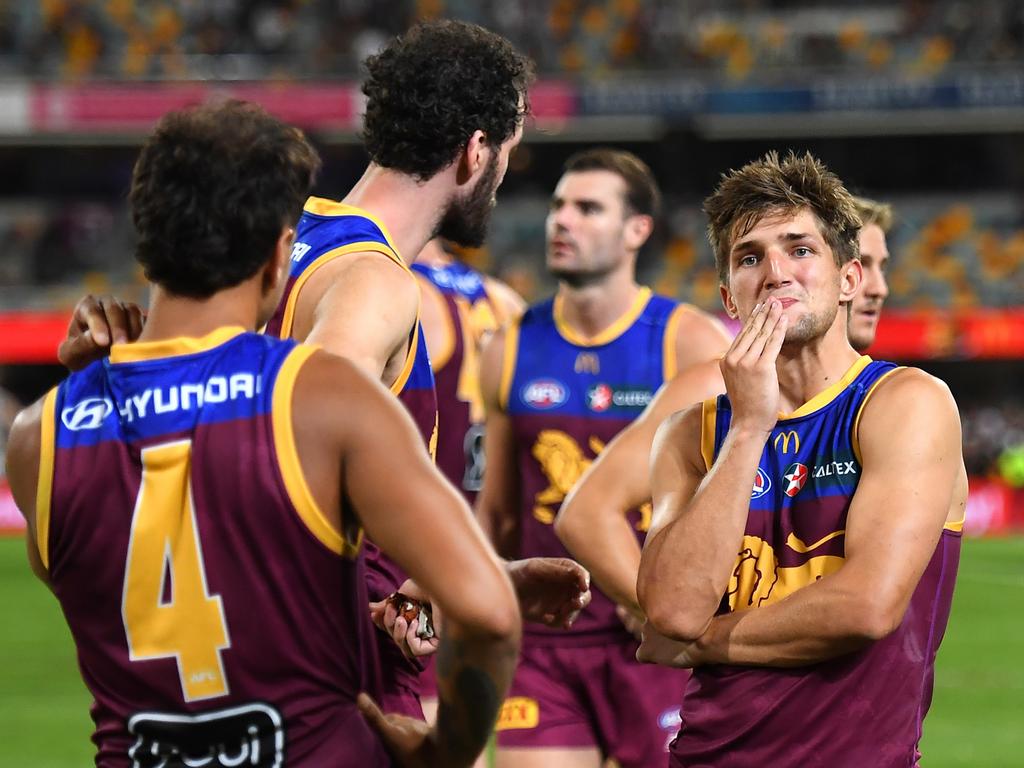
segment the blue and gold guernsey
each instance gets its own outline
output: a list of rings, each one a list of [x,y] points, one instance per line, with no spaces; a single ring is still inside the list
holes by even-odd
[[[520,321],[507,328],[500,397],[513,425],[522,500],[520,556],[568,557],[567,551],[555,535],[552,524],[562,501],[606,444],[642,412],[663,382],[676,374],[676,330],[680,316],[690,308],[643,288],[628,311],[599,337],[583,340],[563,321],[558,299],[530,307]],[[568,632],[530,624],[524,628],[534,642],[577,643],[585,636],[596,641],[628,638],[611,600],[595,587],[592,602]],[[641,541],[650,524],[650,504],[628,514]]]
[[[351,253],[376,252],[393,261],[413,277],[410,269],[398,252],[384,224],[362,209],[313,196],[306,203],[298,224],[285,291],[280,304],[265,329],[266,334],[288,339],[292,334],[295,309],[302,286],[315,271],[332,260]],[[432,458],[436,451],[438,416],[433,374],[417,311],[417,321],[410,334],[408,352],[403,369],[391,388],[413,418]],[[368,588],[371,600],[380,600],[396,590],[406,579],[406,573],[367,538],[365,542]],[[418,675],[422,665],[405,659],[395,643],[389,640],[380,644],[381,661],[380,666],[384,689],[391,690],[390,675],[398,675],[398,686],[413,691],[418,690]],[[409,714],[416,714],[417,705],[413,705]]]
[[[302,474],[292,428],[293,387],[299,370],[315,349],[225,327],[205,337],[113,346],[110,357],[74,374],[44,398],[37,511],[38,549],[73,635],[84,680],[92,695],[98,766],[147,768],[165,765],[255,766],[388,765],[384,751],[355,708],[355,696],[365,687],[374,631],[366,612],[365,564],[358,556],[358,533],[337,530],[318,507]]]
[[[931,699],[934,659],[948,619],[958,562],[961,524],[947,524],[933,556],[912,597],[904,619],[895,632],[861,651],[808,667],[793,669],[711,666],[696,669],[683,697],[682,728],[672,747],[672,766],[720,765],[724,766],[807,765],[891,768],[916,765],[922,723]],[[718,612],[754,610],[777,601],[843,567],[847,516],[862,470],[857,437],[861,411],[879,384],[897,368],[892,364],[861,357],[837,383],[777,423],[765,445],[752,491],[748,519],[730,583]],[[729,430],[731,411],[727,396],[704,402],[701,451],[707,468],[711,467]]]

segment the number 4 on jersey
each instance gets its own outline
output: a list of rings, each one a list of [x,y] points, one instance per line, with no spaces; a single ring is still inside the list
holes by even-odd
[[[225,695],[229,692],[220,652],[231,646],[220,597],[208,593],[192,497],[190,475],[191,444],[188,440],[145,448],[141,455],[143,468],[140,489],[133,515],[124,582],[122,613],[131,661],[176,657],[184,701],[192,701]]]

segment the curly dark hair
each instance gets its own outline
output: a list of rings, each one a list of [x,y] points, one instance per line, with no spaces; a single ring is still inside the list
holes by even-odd
[[[129,199],[137,235],[136,257],[148,279],[176,295],[203,298],[240,283],[255,274],[271,257],[282,228],[296,222],[321,163],[318,155],[300,130],[277,120],[255,104],[235,100],[172,111],[163,117],[142,149],[134,168]]]
[[[791,151],[781,159],[776,151],[770,151],[764,157],[723,175],[716,189],[704,202],[703,208],[708,218],[708,237],[714,253],[720,281],[724,285],[729,282],[729,253],[734,241],[751,230],[761,220],[771,214],[807,208],[816,216],[822,235],[832,250],[837,265],[841,266],[859,255],[858,238],[862,223],[853,197],[836,174],[808,152],[800,156]]]
[[[366,61],[368,75],[361,88],[367,98],[363,137],[366,149],[374,163],[426,180],[450,165],[475,131],[482,130],[489,145],[498,147],[513,135],[529,109],[527,90],[533,76],[531,62],[516,51],[507,40],[474,24],[456,21],[440,21],[418,24]]]

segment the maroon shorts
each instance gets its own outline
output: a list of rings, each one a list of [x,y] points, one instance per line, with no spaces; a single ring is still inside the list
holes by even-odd
[[[679,728],[679,706],[690,671],[637,663],[635,657],[638,644],[631,640],[591,646],[537,646],[527,636],[508,698],[502,708],[497,727],[497,748],[572,748],[597,747],[605,758],[615,758],[623,768],[660,767],[667,764],[668,745]]]

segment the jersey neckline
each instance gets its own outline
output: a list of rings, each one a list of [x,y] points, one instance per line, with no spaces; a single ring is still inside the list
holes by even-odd
[[[835,400],[863,371],[873,361],[868,355],[862,355],[849,367],[839,380],[819,393],[790,413],[779,413],[778,421],[788,421],[809,415],[825,407]]]
[[[557,332],[567,341],[577,346],[584,347],[593,347],[605,345],[615,340],[628,330],[644,311],[652,296],[652,290],[646,286],[642,286],[630,307],[606,328],[594,336],[586,337],[578,332],[568,324],[564,317],[562,297],[556,294],[553,303],[553,317]]]
[[[111,345],[109,360],[112,364],[127,363],[195,354],[208,351],[246,332],[242,326],[223,326],[201,337],[176,337],[147,342],[135,342]]]
[[[341,202],[319,197],[311,196],[306,201],[303,208],[304,212],[319,216],[329,217],[342,216],[359,216],[367,219],[374,223],[380,230],[391,250],[405,263],[404,259],[401,255],[388,228],[377,216],[362,208]]]

